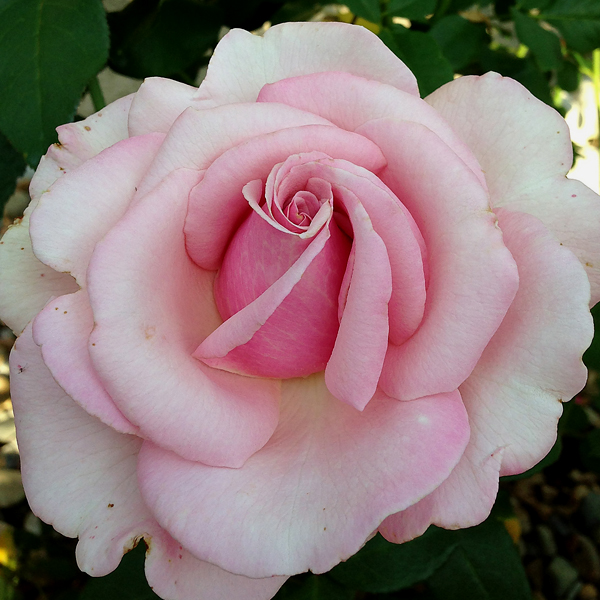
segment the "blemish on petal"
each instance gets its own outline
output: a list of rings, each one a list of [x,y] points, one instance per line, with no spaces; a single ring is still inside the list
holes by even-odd
[[[87,131],[91,131],[91,127],[90,127],[86,125],[85,127],[84,125],[84,129]]]
[[[114,507],[114,503],[110,503],[106,506],[109,508],[113,508]]]

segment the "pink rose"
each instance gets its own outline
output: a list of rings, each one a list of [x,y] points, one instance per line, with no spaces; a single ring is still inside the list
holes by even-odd
[[[60,144],[50,148],[31,183],[32,203],[22,221],[8,230],[1,245],[1,316],[21,335],[12,354],[12,385],[25,488],[34,512],[66,536],[79,536],[78,560],[83,571],[101,576],[116,568],[124,552],[144,536],[149,546],[146,575],[157,594],[172,600],[215,599],[270,599],[289,574],[325,571],[355,553],[376,530],[395,543],[420,535],[431,523],[450,528],[470,526],[485,520],[495,499],[499,476],[522,472],[544,457],[554,442],[562,404],[582,388],[587,374],[580,358],[593,336],[588,304],[600,299],[600,201],[585,185],[565,178],[572,161],[568,128],[560,116],[513,81],[494,74],[456,79],[421,101],[413,75],[373,34],[360,27],[336,23],[305,23],[274,26],[262,38],[233,29],[218,46],[199,90],[165,79],[147,79],[137,94],[119,100],[85,121],[59,127]]]

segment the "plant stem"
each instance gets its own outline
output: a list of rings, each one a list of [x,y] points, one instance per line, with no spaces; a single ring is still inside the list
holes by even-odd
[[[92,78],[88,84],[88,90],[91,96],[92,101],[95,111],[97,112],[106,106],[106,104],[102,90],[100,86],[99,80],[97,75]]]

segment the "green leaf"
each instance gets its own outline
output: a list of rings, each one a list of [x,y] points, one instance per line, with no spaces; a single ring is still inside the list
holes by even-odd
[[[435,597],[443,600],[531,600],[531,593],[523,567],[515,546],[502,522],[492,517],[479,526],[456,531],[437,530],[441,543],[454,544],[454,550],[450,558],[427,582]]]
[[[482,51],[489,43],[489,38],[484,24],[478,24],[472,23],[458,15],[449,15],[436,22],[430,30],[430,34],[440,46],[444,55],[449,61],[455,71],[459,71],[479,57]]]
[[[275,596],[273,600],[352,600],[354,597],[354,592],[345,588],[333,580],[327,575],[321,575],[303,574],[289,579]]]
[[[395,25],[388,29],[382,29],[380,36],[384,42],[411,70],[417,79],[421,96],[426,96],[442,85],[452,80],[454,72],[450,63],[443,55],[439,45],[433,37],[422,32],[414,31]]]
[[[379,0],[344,0],[344,4],[349,8],[352,13],[374,23],[381,23],[381,13]]]
[[[17,178],[24,173],[26,165],[22,155],[14,149],[7,138],[0,132],[0,217],[3,213],[5,203],[15,191]]]
[[[552,32],[542,28],[536,20],[513,8],[511,8],[511,14],[515,23],[516,31],[519,40],[530,49],[542,71],[549,71],[553,69],[558,69],[562,64],[562,57],[560,41],[557,35]]]
[[[144,573],[144,565],[146,546],[141,542],[138,546],[124,556],[118,568],[110,574],[100,578],[91,578],[87,583],[80,596],[80,600],[160,600],[148,585]]]
[[[103,66],[106,61],[108,49],[108,35],[104,10],[100,0],[0,0],[0,129],[18,151],[24,154],[30,165],[35,166],[50,144],[56,141],[55,127],[72,119],[86,84]]]
[[[553,4],[545,8],[538,18],[547,21],[558,29],[565,39],[567,46],[581,53],[586,53],[600,47],[600,2],[596,0],[556,0]]]
[[[436,4],[436,0],[390,0],[386,12],[388,15],[399,16],[413,20],[420,21],[425,21],[426,17],[434,12]]]
[[[431,576],[449,557],[455,547],[455,543],[446,544],[444,539],[440,545],[439,529],[432,527],[420,537],[403,544],[393,544],[387,541],[379,534],[367,543],[364,548],[348,560],[335,567],[330,573],[332,577],[349,588],[374,593],[384,593],[404,589]]]
[[[218,7],[190,0],[135,0],[122,11],[109,14],[108,19],[111,35],[110,66],[115,70],[125,75],[138,78],[153,76],[178,76],[197,63],[201,62],[208,50],[216,44],[223,17]]]
[[[270,20],[273,25],[286,22],[297,21],[307,21],[322,8],[322,5],[316,3],[311,0],[293,0],[286,3],[278,10],[273,14]]]
[[[559,87],[568,92],[573,92],[578,89],[580,81],[580,73],[577,65],[568,60],[564,60],[557,72],[557,83]]]
[[[600,473],[600,429],[594,429],[585,436],[580,446],[580,453],[583,464],[586,470],[592,471],[596,473]]]

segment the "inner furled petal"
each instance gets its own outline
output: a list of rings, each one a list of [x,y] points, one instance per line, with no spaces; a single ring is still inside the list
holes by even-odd
[[[351,243],[331,219],[313,239],[303,239],[298,235],[282,232],[254,210],[235,235],[227,251],[215,284],[215,297],[218,309],[225,322],[198,346],[194,356],[212,367],[255,376],[285,378],[304,376],[324,370],[334,346],[338,331],[337,301]]]
[[[292,199],[286,203],[284,210],[285,215],[289,221],[301,226],[306,227],[311,223],[313,218],[317,213],[320,207],[320,203],[316,196],[310,192],[306,191],[301,191],[296,193]]]

